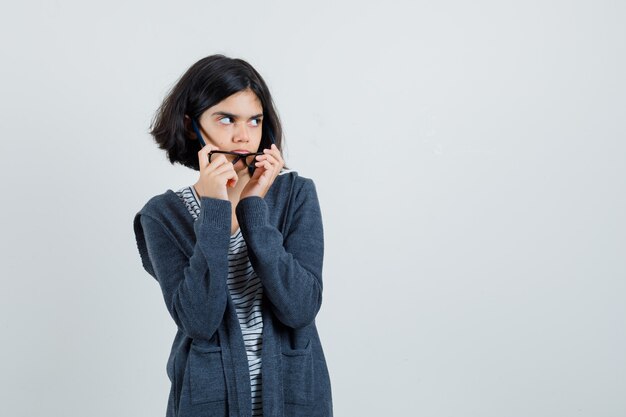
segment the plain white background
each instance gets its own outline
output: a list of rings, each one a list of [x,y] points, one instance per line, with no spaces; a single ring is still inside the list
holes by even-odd
[[[316,182],[323,213],[326,243],[324,301],[317,322],[329,365],[336,416],[608,417],[626,415],[626,221],[626,127],[626,6],[620,1],[453,1],[319,2],[155,1],[121,2],[45,1],[6,3],[0,12],[0,96],[2,179],[0,324],[1,330],[0,402],[5,416],[164,416],[169,386],[165,366],[175,329],[157,283],[142,269],[132,230],[132,217],[151,196],[196,182],[197,172],[170,164],[147,133],[151,118],[169,88],[196,60],[216,52],[248,60],[266,78],[284,123],[288,165]]]

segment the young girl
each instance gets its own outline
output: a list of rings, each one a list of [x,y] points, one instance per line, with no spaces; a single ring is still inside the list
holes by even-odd
[[[165,150],[171,163],[180,163],[199,172],[198,180],[192,185],[152,197],[134,217],[134,231],[143,267],[160,285],[167,309],[178,327],[167,365],[167,373],[172,385],[168,402],[167,416],[267,416],[332,416],[331,386],[326,363],[315,322],[322,300],[323,229],[320,209],[314,182],[284,168],[281,125],[268,88],[259,73],[246,61],[213,54],[197,62],[185,73],[164,100],[151,127],[151,133],[160,148]]]

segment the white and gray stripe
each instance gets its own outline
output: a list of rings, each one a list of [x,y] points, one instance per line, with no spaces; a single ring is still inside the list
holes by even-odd
[[[263,324],[261,306],[263,291],[262,285],[252,266],[248,257],[246,243],[239,228],[236,233],[230,237],[229,251],[228,255],[229,263],[229,269],[227,283],[236,311],[241,328],[246,349],[249,368],[252,398],[252,416],[262,416],[262,389],[261,368],[262,336]],[[200,201],[192,185],[181,189],[176,192],[186,205],[194,220],[198,218],[200,211]]]

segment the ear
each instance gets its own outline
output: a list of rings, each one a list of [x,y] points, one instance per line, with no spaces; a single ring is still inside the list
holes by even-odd
[[[186,134],[189,138],[193,140],[197,140],[197,136],[192,127],[191,120],[189,116],[185,114],[184,117],[184,127]]]

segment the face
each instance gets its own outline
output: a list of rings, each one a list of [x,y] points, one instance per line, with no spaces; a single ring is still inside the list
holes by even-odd
[[[248,89],[236,93],[204,111],[198,120],[201,133],[206,143],[222,151],[227,151],[245,153],[257,152],[261,141],[263,111],[261,102],[253,91]],[[245,169],[243,162],[238,162],[234,168]]]

